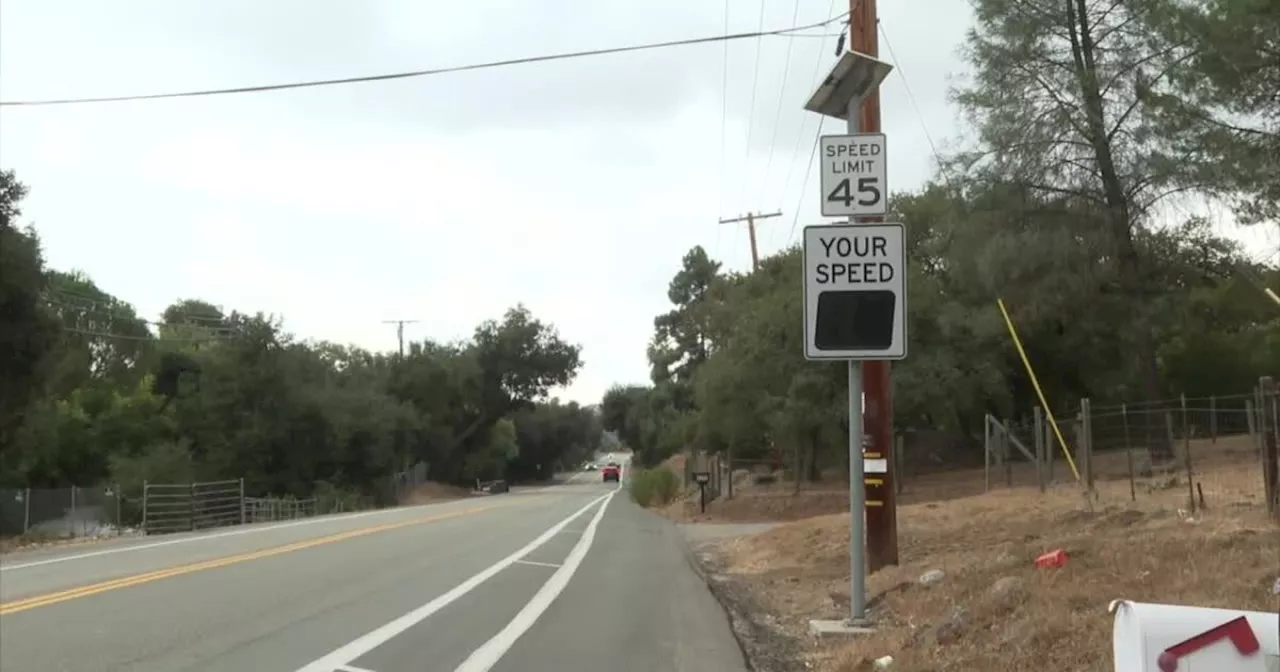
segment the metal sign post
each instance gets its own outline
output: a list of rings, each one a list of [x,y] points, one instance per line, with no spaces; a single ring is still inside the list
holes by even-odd
[[[845,52],[806,105],[807,110],[847,121],[848,134],[821,138],[821,203],[823,216],[848,216],[848,224],[805,227],[804,248],[805,358],[812,360],[848,360],[850,483],[850,612],[848,620],[840,623],[812,622],[816,631],[857,632],[866,630],[866,541],[867,491],[863,420],[865,409],[862,362],[901,359],[906,356],[906,276],[905,237],[903,225],[859,222],[860,217],[881,217],[888,212],[886,137],[881,133],[858,133],[863,101],[872,96],[893,67],[867,54]]]

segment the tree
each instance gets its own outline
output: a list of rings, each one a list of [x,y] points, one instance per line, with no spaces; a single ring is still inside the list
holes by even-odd
[[[1233,200],[1246,222],[1280,221],[1280,99],[1276,94],[1280,87],[1280,12],[1269,0],[1148,0],[1145,26],[1179,48],[1186,67],[1176,68],[1165,87],[1147,86],[1144,99],[1162,124],[1159,136],[1171,155],[1183,157],[1187,165],[1197,169],[1199,182],[1213,187],[1212,192]]]
[[[954,96],[978,129],[978,147],[960,158],[971,179],[990,186],[1007,184],[1030,198],[1020,217],[1036,222],[1046,210],[1062,212],[1064,208],[1099,234],[1078,238],[1090,251],[1093,283],[1128,300],[1129,324],[1147,398],[1157,399],[1161,390],[1150,302],[1161,291],[1143,254],[1141,237],[1152,221],[1154,209],[1170,194],[1214,186],[1156,138],[1160,123],[1145,101],[1147,92],[1169,86],[1182,61],[1181,48],[1144,28],[1144,5],[1120,0],[1089,4],[1083,0],[977,0],[977,27],[970,31],[966,56],[974,71],[973,83]]]
[[[56,322],[42,305],[41,294],[46,284],[44,262],[38,237],[33,230],[18,228],[17,222],[21,214],[20,204],[28,190],[11,171],[0,171],[0,450],[10,444],[24,411],[41,393],[49,372],[49,360],[57,342],[58,332]],[[11,452],[0,451],[0,473],[8,466]]]
[[[249,494],[371,498],[390,503],[395,475],[420,463],[436,481],[464,484],[479,478],[543,479],[586,457],[598,446],[603,433],[597,411],[549,398],[553,390],[570,384],[581,366],[581,351],[521,305],[478,326],[471,338],[454,343],[416,342],[403,358],[336,343],[304,341],[285,331],[279,318],[221,308],[197,297],[174,301],[155,322],[141,317],[128,301],[97,285],[87,273],[44,268],[37,235],[13,225],[24,188],[10,172],[1,174],[0,317],[0,484],[4,486],[59,487],[114,481],[134,493],[144,480],[167,482],[243,478]]]

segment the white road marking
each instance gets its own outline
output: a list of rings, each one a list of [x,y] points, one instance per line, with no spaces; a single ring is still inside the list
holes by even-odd
[[[375,672],[366,668],[359,668],[347,665],[345,666],[341,666],[334,669],[334,672]]]
[[[368,517],[398,511],[404,512],[408,507],[395,508],[311,518],[303,520],[274,523],[251,527],[243,527],[226,531],[154,542],[100,550],[22,563],[0,565],[0,572],[43,566],[84,559],[198,542],[259,533],[268,531]]]
[[[316,660],[300,668],[295,672],[332,672],[336,668],[345,666],[411,628],[478,587],[486,581],[554,538],[559,532],[598,504],[605,503],[615,494],[616,490],[597,498],[544,532],[538,537],[522,548],[420,607],[352,641]]]
[[[516,564],[535,566],[550,568],[561,568],[560,564],[542,562],[525,560],[516,560]]]
[[[593,542],[596,531],[613,496],[617,494],[619,488],[610,492],[588,525],[582,537],[570,552],[563,565],[550,577],[533,597],[504,628],[477,649],[457,668],[454,672],[489,672],[525,632],[531,628],[565,588],[583,561]]]

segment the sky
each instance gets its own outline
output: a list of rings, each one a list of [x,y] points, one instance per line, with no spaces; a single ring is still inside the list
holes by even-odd
[[[834,26],[794,38],[772,37],[382,82],[279,92],[139,102],[3,109],[0,113],[0,162],[31,188],[23,213],[41,234],[50,266],[87,272],[102,289],[131,303],[149,320],[179,298],[200,298],[229,309],[277,314],[295,335],[389,351],[397,345],[393,320],[406,319],[405,339],[453,340],[520,302],[583,348],[584,369],[562,398],[595,404],[611,384],[647,381],[645,351],[656,315],[669,309],[665,288],[687,250],[701,244],[730,270],[750,268],[746,226],[717,223],[749,211],[783,212],[759,224],[760,253],[767,255],[794,244],[803,225],[820,222],[817,170],[805,178],[819,118],[802,107],[835,58]],[[727,5],[703,0],[578,0],[435,2],[416,0],[223,0],[201,3],[160,0],[5,0],[0,5],[0,100],[114,96],[356,76],[724,34]],[[972,16],[964,0],[904,0],[880,3],[881,57],[897,66],[881,90],[891,190],[917,189],[933,175],[936,159],[959,136],[959,119],[946,94],[965,69],[956,54]],[[848,10],[844,0],[734,0],[728,10],[729,33],[758,30],[780,28],[819,22]],[[1280,246],[1274,234],[1230,228],[1260,259]]]

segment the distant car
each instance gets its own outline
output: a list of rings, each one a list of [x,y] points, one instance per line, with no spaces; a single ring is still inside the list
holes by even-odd
[[[583,467],[587,471],[594,471],[598,470],[598,465],[592,463],[588,463]]]
[[[602,482],[616,482],[620,481],[620,475],[621,471],[619,465],[615,463],[611,463],[602,469]]]

